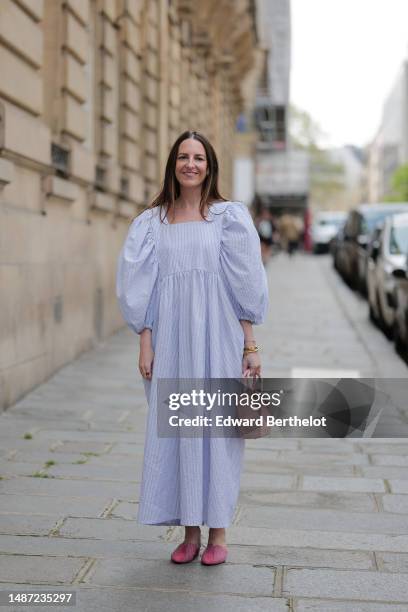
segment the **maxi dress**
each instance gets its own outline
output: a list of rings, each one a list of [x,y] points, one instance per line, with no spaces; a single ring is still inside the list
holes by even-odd
[[[240,478],[243,463],[245,439],[236,437],[159,437],[157,431],[157,410],[156,399],[157,379],[180,379],[242,378],[242,364],[244,336],[240,320],[247,320],[257,325],[264,322],[268,306],[268,291],[265,270],[261,259],[260,240],[245,203],[227,201],[211,204],[206,220],[170,224],[160,207],[146,209],[132,222],[118,260],[116,292],[122,314],[129,327],[139,335],[145,328],[151,328],[154,357],[151,381],[144,380],[148,409],[140,498],[137,519],[140,524],[163,525],[205,525],[216,528],[228,527],[232,522],[239,494]]]

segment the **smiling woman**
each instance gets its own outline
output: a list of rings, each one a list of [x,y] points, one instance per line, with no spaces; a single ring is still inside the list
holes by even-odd
[[[176,170],[176,177],[182,186],[184,177],[195,180],[197,184],[201,184],[208,173],[205,150],[202,144],[198,140],[192,139],[185,139],[180,145],[177,157]]]
[[[215,202],[226,201],[220,194],[218,188],[218,178],[219,170],[217,157],[211,144],[204,136],[194,131],[185,131],[175,142],[170,152],[166,168],[162,190],[152,203],[151,207],[158,207],[165,212],[165,217],[170,219],[168,223],[174,224],[179,222],[205,220],[209,205]]]
[[[117,294],[124,318],[132,329],[140,335],[139,369],[144,379],[149,406],[138,517],[139,523],[155,525],[185,525],[185,540],[173,553],[171,559],[177,563],[188,563],[197,556],[200,548],[200,525],[210,526],[208,546],[202,557],[203,565],[221,564],[226,558],[225,529],[232,521],[238,496],[244,449],[244,438],[196,436],[159,437],[157,429],[158,404],[157,400],[158,380],[163,379],[191,379],[236,378],[259,375],[261,366],[251,324],[263,323],[268,305],[267,282],[261,259],[259,238],[248,210],[243,203],[226,201],[218,192],[218,162],[213,148],[206,138],[196,132],[184,132],[170,150],[162,190],[150,207],[134,220],[119,258],[117,278]]]

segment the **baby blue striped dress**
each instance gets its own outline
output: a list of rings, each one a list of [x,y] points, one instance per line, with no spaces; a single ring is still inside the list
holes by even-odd
[[[118,260],[116,292],[123,317],[132,330],[138,334],[145,328],[151,328],[154,354],[152,381],[143,381],[149,406],[147,421],[140,498],[137,520],[141,524],[164,525],[206,525],[217,528],[230,526],[237,505],[245,441],[241,438],[206,437],[158,437],[156,391],[158,379],[196,378],[238,378],[242,377],[243,331],[239,321],[244,319],[258,325],[264,321],[268,305],[267,281],[261,258],[259,237],[246,206],[239,202],[218,202],[211,206],[206,220],[169,224],[159,207],[147,209],[132,222]]]

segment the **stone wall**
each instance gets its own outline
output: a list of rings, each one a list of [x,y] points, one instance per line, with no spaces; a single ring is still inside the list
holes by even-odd
[[[231,197],[235,121],[243,106],[242,78],[253,68],[256,42],[252,1],[248,0],[203,0],[199,2],[184,0],[1,0],[0,5],[0,343],[0,411],[61,367],[123,325],[114,292],[116,261],[130,222],[159,189],[169,148],[181,131],[189,128],[203,131],[214,143],[221,163],[221,191],[227,197]]]

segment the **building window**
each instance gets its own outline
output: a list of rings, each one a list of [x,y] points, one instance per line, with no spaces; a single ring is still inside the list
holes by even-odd
[[[65,148],[58,144],[52,142],[51,147],[51,155],[52,165],[56,171],[57,174],[63,177],[69,176],[70,153],[69,149]]]
[[[129,179],[126,177],[122,177],[121,180],[120,184],[120,188],[121,194],[123,198],[128,199],[129,197]]]
[[[106,186],[106,171],[102,166],[98,165],[95,168],[95,188],[101,191],[104,191]]]

